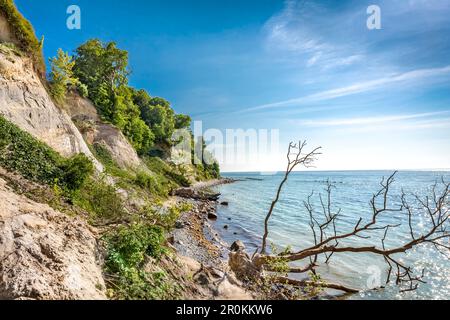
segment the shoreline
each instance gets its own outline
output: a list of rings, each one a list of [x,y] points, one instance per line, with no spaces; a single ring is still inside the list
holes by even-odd
[[[193,258],[205,265],[222,265],[227,267],[228,263],[229,244],[224,241],[220,236],[219,231],[214,228],[212,222],[217,219],[217,207],[219,204],[218,198],[220,195],[212,193],[208,188],[236,182],[236,180],[225,178],[221,179],[216,179],[197,183],[190,187],[186,188],[181,188],[183,196],[175,195],[176,201],[186,201],[194,207],[189,211],[182,214],[177,222],[177,227],[172,233],[172,243],[180,254]],[[213,194],[213,200],[209,197]]]
[[[213,226],[213,217],[217,217],[217,207],[219,203],[218,199],[212,200],[206,196],[204,199],[175,196],[177,202],[185,201],[193,205],[192,209],[182,214],[177,221],[175,228],[171,233],[169,242],[176,251],[178,259],[198,266],[191,271],[195,282],[202,287],[203,295],[204,300],[205,288],[208,293],[206,299],[233,300],[255,300],[256,294],[248,290],[248,288],[242,284],[231,270],[229,263],[230,244],[226,243],[220,236],[218,231]],[[199,183],[191,187],[193,190],[210,192],[209,187],[236,182],[231,179],[217,179]]]

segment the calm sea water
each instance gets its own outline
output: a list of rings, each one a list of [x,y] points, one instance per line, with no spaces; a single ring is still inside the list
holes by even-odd
[[[292,246],[293,250],[304,248],[314,243],[309,225],[309,216],[303,205],[309,194],[314,191],[313,203],[319,215],[321,210],[318,193],[325,195],[326,180],[331,181],[334,185],[332,196],[332,210],[343,210],[338,225],[339,230],[350,231],[360,216],[367,221],[371,216],[371,208],[369,202],[373,194],[380,189],[380,180],[393,172],[373,171],[353,172],[298,172],[291,175],[273,215],[270,225],[270,241],[281,247]],[[385,282],[387,269],[383,258],[368,254],[334,254],[330,264],[319,269],[322,278],[334,282],[339,282],[363,290],[361,293],[350,298],[355,299],[450,299],[450,254],[442,255],[434,249],[427,246],[415,249],[406,254],[397,257],[413,266],[420,273],[424,267],[427,284],[421,284],[417,291],[401,294],[396,286],[391,285],[376,291],[367,289],[376,284]],[[282,178],[282,174],[272,175],[262,175],[255,173],[233,173],[224,175],[231,178],[242,180],[235,183],[216,187],[221,194],[221,201],[228,201],[230,206],[218,206],[219,218],[216,223],[216,227],[227,242],[231,243],[237,239],[243,240],[249,253],[253,253],[260,243],[263,229],[263,221],[275,193],[277,187]],[[450,181],[450,172],[431,172],[399,172],[396,177],[389,201],[392,205],[398,204],[398,197],[402,190],[426,196],[431,190],[432,185],[443,177],[445,181]],[[379,222],[391,224],[403,223],[402,227],[389,231],[386,247],[398,245],[408,240],[409,232],[405,216],[394,213],[381,216]],[[371,239],[356,238],[345,243],[351,245],[363,245],[372,244],[380,247],[382,234],[377,234]],[[424,212],[416,212],[414,221],[420,229],[426,227]],[[229,228],[223,229],[226,224]]]

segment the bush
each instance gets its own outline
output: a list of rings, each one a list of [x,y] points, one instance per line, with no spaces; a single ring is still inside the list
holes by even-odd
[[[91,214],[91,222],[95,224],[99,224],[118,220],[126,215],[123,204],[123,201],[117,193],[116,188],[103,181],[96,181],[92,179],[87,183],[85,184],[84,188],[75,194],[73,196],[74,203],[87,211]]]
[[[79,95],[84,98],[87,98],[89,94],[88,87],[84,84],[78,81],[76,83],[76,89]]]
[[[83,155],[77,155],[70,159],[65,159],[49,147],[15,125],[0,116],[0,165],[8,170],[17,172],[27,179],[38,182],[47,184],[52,186],[56,184],[66,190],[73,191],[81,187],[86,179],[93,171],[93,166],[89,159]]]
[[[148,174],[144,172],[138,172],[136,175],[135,182],[137,185],[155,195],[166,196],[168,195],[168,191],[164,184],[155,177]]]
[[[141,223],[137,223],[129,226],[120,226],[115,232],[110,234],[105,237],[107,248],[106,271],[113,276],[114,289],[112,289],[112,297],[118,299],[173,299],[179,296],[179,288],[171,283],[164,272],[159,272],[149,273],[142,270],[147,255],[159,260],[166,251],[163,245],[165,241],[164,232],[161,227]]]
[[[149,169],[161,176],[165,177],[168,181],[172,181],[172,183],[176,183],[177,186],[190,187],[190,182],[181,172],[177,174],[177,168],[170,165],[158,157],[145,157],[144,160]]]
[[[165,241],[163,229],[157,226],[148,225],[143,223],[137,223],[130,226],[120,226],[114,233],[107,237],[108,249],[108,255],[106,263],[108,270],[115,273],[123,272],[130,268],[140,267],[144,261],[146,255],[159,259],[164,252],[164,248],[163,245]]]
[[[79,154],[67,160],[63,166],[63,179],[64,185],[68,187],[71,190],[77,190],[81,188],[84,184],[88,177],[94,173],[94,167],[92,162],[85,154]]]

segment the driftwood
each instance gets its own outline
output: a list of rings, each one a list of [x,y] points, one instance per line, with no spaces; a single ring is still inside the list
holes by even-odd
[[[423,197],[403,192],[397,198],[398,206],[391,206],[392,200],[391,187],[394,182],[396,172],[380,182],[380,190],[373,195],[369,203],[372,213],[371,217],[366,221],[362,218],[356,219],[353,227],[347,230],[339,231],[336,223],[342,214],[340,209],[334,210],[332,204],[332,192],[334,185],[327,181],[326,196],[319,195],[320,208],[317,212],[312,203],[313,192],[303,203],[306,214],[309,216],[311,233],[315,245],[293,252],[286,252],[278,254],[266,254],[266,248],[269,220],[278,201],[283,187],[293,169],[299,165],[310,166],[318,154],[319,147],[308,153],[301,154],[307,143],[303,142],[297,145],[290,143],[287,156],[288,162],[286,173],[278,188],[275,198],[270,207],[264,223],[264,234],[260,253],[255,253],[251,259],[251,264],[264,275],[264,271],[278,272],[272,266],[274,262],[283,260],[289,267],[281,272],[286,274],[273,278],[277,282],[299,286],[316,286],[315,282],[307,280],[297,280],[286,277],[289,273],[305,273],[316,274],[316,268],[321,264],[329,264],[337,253],[371,254],[383,257],[387,267],[386,284],[394,280],[399,287],[401,292],[416,290],[419,284],[425,282],[423,278],[424,272],[416,274],[411,266],[407,265],[400,259],[400,255],[418,246],[429,245],[435,248],[438,253],[444,253],[443,250],[450,250],[449,214],[450,206],[449,200],[450,184],[443,180],[433,186],[430,195]],[[386,246],[386,241],[390,233],[402,224],[385,224],[378,222],[383,215],[396,215],[396,217],[404,217],[409,229],[409,239],[405,240],[403,244],[392,247]],[[373,245],[357,246],[342,245],[344,239],[373,239]],[[359,290],[340,285],[323,282],[318,285],[323,288],[329,288],[338,290],[348,293],[354,293]],[[424,214],[425,220],[420,227],[415,222],[415,214]],[[304,267],[300,268],[289,266],[293,262],[304,262]],[[248,269],[253,270],[253,267],[246,265]],[[293,155],[293,150],[299,151]]]

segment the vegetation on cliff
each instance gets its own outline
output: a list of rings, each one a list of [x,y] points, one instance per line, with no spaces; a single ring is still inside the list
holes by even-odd
[[[30,180],[51,185],[56,185],[69,191],[74,191],[79,189],[93,172],[93,166],[91,161],[83,154],[76,155],[68,159],[64,158],[54,151],[49,147],[15,125],[0,116],[0,165],[6,169],[20,173],[21,175]]]
[[[45,65],[42,53],[42,42],[37,39],[35,35],[34,30],[30,22],[24,18],[15,6],[13,0],[0,0],[0,13],[7,21],[10,27],[18,46],[21,50],[32,58],[35,64],[35,67],[41,75],[45,75]]]

